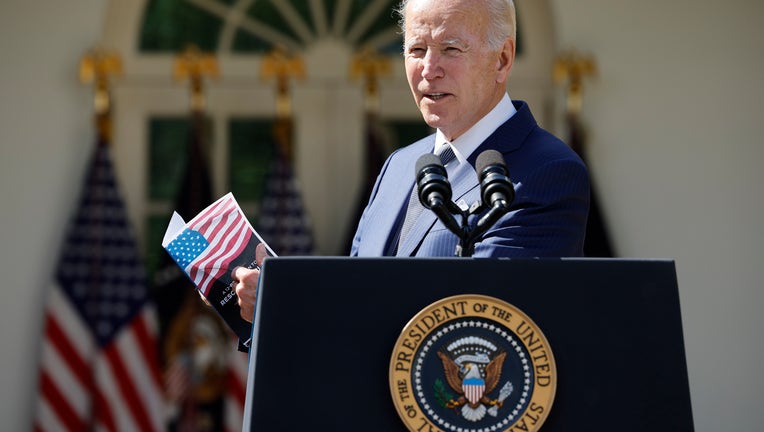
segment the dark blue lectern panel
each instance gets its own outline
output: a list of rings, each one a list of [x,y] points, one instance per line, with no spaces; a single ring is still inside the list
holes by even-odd
[[[256,326],[256,344],[251,354],[255,367],[248,386],[246,431],[401,431],[405,429],[396,412],[389,391],[388,370],[394,344],[405,324],[423,308],[444,297],[469,293],[489,295],[510,303],[528,315],[545,334],[556,358],[558,382],[555,403],[541,431],[692,431],[693,427],[678,292],[673,261],[562,259],[518,260],[460,259],[269,258],[264,265]]]

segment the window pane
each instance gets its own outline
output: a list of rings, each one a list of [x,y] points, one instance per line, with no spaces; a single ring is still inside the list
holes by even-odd
[[[160,118],[154,117],[149,120],[149,154],[148,199],[152,201],[174,201],[183,174],[183,170],[187,161],[187,147],[190,126],[188,117],[170,117]]]
[[[191,122],[188,116],[176,116],[174,117],[153,117],[149,119],[149,162],[148,191],[147,195],[150,202],[175,203],[177,199],[188,158],[189,146],[191,138]],[[210,118],[205,118],[201,140],[204,152],[209,154],[209,146],[212,124]],[[207,160],[208,167],[210,162]]]
[[[228,181],[231,190],[239,201],[248,201],[259,202],[263,194],[265,178],[274,154],[274,147],[272,133],[274,123],[273,119],[241,118],[236,118],[229,121],[229,156],[228,171],[229,177]]]
[[[161,245],[171,216],[164,215],[160,216],[157,215],[147,216],[146,233],[145,262],[147,274],[150,280],[153,280],[155,272],[161,263],[162,255],[166,253]]]
[[[190,44],[194,44],[201,50],[207,52],[213,52],[217,50],[218,38],[223,24],[220,19],[186,1],[170,0],[151,0],[146,3],[146,7],[141,29],[139,43],[140,50],[146,52],[181,52]]]

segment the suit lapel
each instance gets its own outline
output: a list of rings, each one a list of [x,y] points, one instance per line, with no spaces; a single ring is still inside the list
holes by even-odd
[[[411,229],[405,241],[399,245],[396,256],[411,256],[417,249],[427,234],[433,227],[438,220],[434,212],[430,210],[425,210],[420,215]],[[456,202],[471,190],[477,188],[477,184],[475,181],[475,172],[473,167],[465,163],[457,166],[449,176],[449,182],[452,188],[452,200]],[[456,220],[461,224],[461,219]]]
[[[391,241],[397,242],[397,237],[399,233],[399,217],[403,217],[415,179],[415,168],[417,159],[423,154],[432,151],[434,144],[434,134],[398,151],[391,158],[382,174],[382,180],[384,184],[380,185],[377,195],[373,197],[374,204],[374,210],[368,223],[373,224],[373,229],[366,230],[371,237],[363,240],[364,250],[358,254],[373,256],[383,256],[387,252]]]
[[[479,199],[479,184],[475,167],[477,156],[485,150],[494,149],[505,155],[517,150],[522,145],[526,138],[537,125],[527,104],[522,101],[513,101],[517,110],[514,116],[500,126],[468,157],[466,164],[460,164],[453,174],[449,173],[449,181],[453,191],[452,200],[457,203],[463,199],[468,206],[472,204]],[[428,233],[433,227],[437,221],[437,216],[429,210],[422,213],[411,230],[405,242],[398,245],[397,256],[411,256],[419,247]],[[409,196],[411,189],[407,188],[404,196],[397,197],[397,202],[403,203]],[[411,163],[407,168],[413,173],[415,163]],[[457,220],[461,225],[461,219]],[[405,172],[400,174],[405,176]]]

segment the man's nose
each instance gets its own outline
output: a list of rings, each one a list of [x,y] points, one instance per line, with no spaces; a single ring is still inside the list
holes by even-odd
[[[425,55],[422,61],[423,68],[422,69],[422,74],[423,78],[429,80],[443,76],[443,70],[441,64],[441,55],[436,51],[438,50],[429,49]]]

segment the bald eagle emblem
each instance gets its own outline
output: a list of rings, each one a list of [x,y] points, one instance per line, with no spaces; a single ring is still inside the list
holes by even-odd
[[[451,354],[446,350],[436,352],[442,363],[445,377],[449,386],[458,396],[444,401],[444,407],[451,409],[459,409],[463,418],[473,422],[481,421],[487,413],[495,417],[502,406],[505,399],[511,394],[513,387],[510,381],[506,381],[497,398],[493,399],[490,396],[500,383],[504,361],[507,353],[501,352],[490,358],[485,350],[480,349],[481,342],[488,343],[476,338],[470,338],[470,343],[455,342],[451,347],[462,345],[462,349],[457,349],[458,355]],[[472,346],[473,350],[465,351],[465,346]]]
[[[402,330],[392,354],[389,369],[389,383],[392,398],[400,418],[409,431],[482,432],[523,430],[529,432],[538,432],[550,411],[556,388],[556,369],[550,347],[541,331],[532,320],[516,307],[497,298],[475,294],[460,294],[436,301],[417,313]]]

